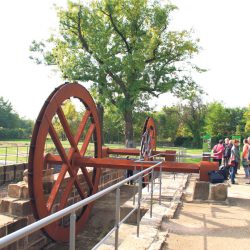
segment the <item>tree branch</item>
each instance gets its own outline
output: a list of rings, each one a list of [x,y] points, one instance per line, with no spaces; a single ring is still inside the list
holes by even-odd
[[[67,24],[66,22],[62,24],[64,25],[62,26],[66,26],[68,29],[70,33],[71,31],[74,35],[78,36],[79,34],[78,35],[78,31],[77,27],[71,26],[73,25]]]
[[[87,42],[85,38],[82,33],[81,28],[81,15],[80,17],[81,10],[81,6],[79,6],[79,10],[78,14],[77,25],[78,37],[82,45],[82,48],[91,55],[93,56],[93,52],[91,51]],[[104,64],[104,63],[101,59],[96,56],[94,56],[95,60],[100,64]]]
[[[86,51],[95,58],[100,65],[103,65],[104,63],[104,61],[99,58],[95,55],[96,56],[93,56],[93,52],[90,49],[86,40],[83,35],[81,31],[81,18],[80,14],[81,10],[81,5],[79,8],[77,23],[77,26],[78,36],[84,50]],[[105,72],[120,86],[124,94],[125,93],[127,92],[125,83],[123,82],[121,78],[120,78],[111,71],[112,70],[106,69]]]
[[[125,36],[123,34],[118,28],[114,21],[113,17],[111,13],[106,13],[105,11],[101,10],[100,10],[101,12],[107,16],[108,16],[115,31],[121,38],[125,44],[128,53],[131,53],[131,48],[128,43]]]
[[[125,84],[120,77],[119,77],[113,73],[109,70],[107,72],[110,76],[121,88],[124,94],[127,93],[126,85]]]
[[[166,29],[167,27],[165,23],[164,27],[160,32],[158,36],[158,43],[157,43],[155,48],[153,50],[153,57],[149,59],[146,60],[145,63],[146,64],[150,63],[156,60],[157,59],[156,54],[157,51],[161,43],[160,39],[161,35]]]
[[[89,50],[89,47],[86,40],[83,35],[81,31],[81,15],[80,17],[81,9],[81,5],[79,8],[77,23],[78,36],[81,42],[83,48],[90,54],[92,54],[92,51]]]

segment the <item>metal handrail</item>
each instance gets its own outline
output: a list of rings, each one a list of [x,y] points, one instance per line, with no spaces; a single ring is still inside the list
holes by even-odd
[[[161,160],[154,165],[144,170],[109,187],[87,198],[61,210],[42,219],[12,233],[1,238],[0,241],[0,249],[9,245],[14,242],[15,242],[24,237],[29,235],[46,226],[60,219],[65,216],[70,214],[70,249],[75,249],[75,232],[74,234],[75,226],[75,218],[76,220],[75,212],[82,207],[98,199],[114,190],[119,189],[123,185],[128,182],[138,178],[142,179],[142,175],[147,172],[152,170],[156,167],[162,164]],[[138,198],[138,206],[140,209],[140,197]],[[140,193],[139,191],[139,197]]]

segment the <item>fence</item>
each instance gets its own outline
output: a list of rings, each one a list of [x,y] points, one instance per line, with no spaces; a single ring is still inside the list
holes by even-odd
[[[15,145],[17,146],[10,146],[0,147],[0,165],[11,165],[21,163],[27,163],[28,161],[29,149],[29,145],[25,146],[21,146]]]
[[[125,222],[136,210],[137,212],[137,237],[139,237],[140,229],[140,211],[142,196],[142,183],[143,175],[150,173],[152,177],[150,182],[151,190],[150,195],[151,199],[150,204],[150,216],[152,217],[154,182],[154,168],[161,166],[161,162],[151,162],[156,164],[149,168],[138,173],[133,176],[126,179],[116,184],[93,195],[81,201],[51,215],[23,228],[0,239],[0,249],[9,245],[15,242],[24,237],[29,235],[42,228],[70,214],[70,241],[69,245],[71,250],[75,249],[75,234],[76,212],[79,209],[109,193],[116,190],[116,202],[115,225],[110,231],[93,249],[97,249],[114,231],[115,233],[115,249],[118,249],[119,228],[121,224]],[[137,203],[132,211],[120,222],[120,187],[126,183],[133,180],[138,180],[138,185]],[[159,203],[161,203],[161,169],[160,167],[159,182]],[[135,195],[134,200],[135,202]]]
[[[9,165],[19,164],[28,162],[29,152],[29,145],[21,146],[15,145],[17,146],[1,146],[0,149],[0,166]],[[182,158],[186,153],[186,149],[181,147],[172,147],[168,149],[172,149],[177,151],[177,157]],[[54,148],[50,143],[46,143],[45,146],[45,152],[49,152]],[[93,150],[93,146],[88,149],[87,154]],[[67,145],[64,146],[67,147]]]

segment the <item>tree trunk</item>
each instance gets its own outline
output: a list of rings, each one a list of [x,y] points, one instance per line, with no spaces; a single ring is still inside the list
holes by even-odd
[[[132,113],[132,109],[126,109],[124,113],[125,127],[125,146],[128,148],[132,148],[134,147],[133,124]]]
[[[101,137],[102,143],[100,144],[104,145],[104,141],[103,126],[104,110],[104,108],[102,104],[101,103],[97,103],[97,107],[100,123],[101,133]]]

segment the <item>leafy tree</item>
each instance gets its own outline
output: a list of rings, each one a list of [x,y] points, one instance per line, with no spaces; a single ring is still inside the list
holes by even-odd
[[[19,116],[14,110],[11,103],[8,101],[4,100],[4,98],[0,96],[0,139],[22,139],[29,138],[31,134],[34,125],[33,121],[22,118],[19,117]]]
[[[169,142],[174,142],[176,138],[178,129],[179,129],[180,120],[179,109],[176,105],[171,107],[163,107],[163,109],[155,114],[154,116],[156,120],[157,126],[157,134],[158,140],[165,140]]]
[[[250,103],[244,114],[245,124],[245,126],[244,130],[247,136],[249,136],[250,134]]]
[[[230,125],[229,127],[230,115],[226,109],[221,103],[217,102],[213,102],[208,105],[207,114],[206,113],[205,124],[205,131],[215,137],[222,136],[230,136],[231,134],[229,131]]]
[[[124,122],[122,119],[121,115],[119,114],[119,110],[114,106],[107,106],[104,117],[103,132],[104,139],[104,143],[118,142],[118,143],[124,140]]]
[[[181,105],[181,116],[180,118],[182,122],[188,129],[191,133],[193,138],[192,146],[195,147],[199,147],[201,144],[201,134],[202,134],[205,121],[205,117],[207,112],[207,108],[205,104],[203,103],[202,98],[202,94],[201,96],[198,92],[195,94],[193,93],[189,98],[186,104],[185,105]]]
[[[199,49],[197,44],[198,40],[193,40],[190,32],[185,30],[180,32],[169,30],[170,13],[177,8],[170,4],[163,6],[157,1],[137,0],[101,0],[82,4],[69,1],[67,9],[57,8],[61,28],[58,34],[54,35],[46,42],[33,42],[31,49],[35,54],[31,57],[39,63],[56,64],[61,71],[64,78],[83,81],[90,81],[98,94],[98,102],[114,104],[122,114],[125,122],[125,136],[127,146],[133,146],[133,111],[141,97],[146,94],[150,97],[157,96],[167,91],[180,92],[185,91],[189,85],[193,84],[188,72],[193,68],[200,70],[188,61]]]
[[[104,142],[106,143],[115,142],[119,142],[124,141],[124,121],[120,112],[117,107],[113,106],[114,105],[108,106],[109,105],[105,106],[104,125],[103,130],[104,138]],[[137,108],[133,110],[134,119],[133,123],[134,129],[134,135],[136,143],[139,144],[141,140],[142,132],[144,124],[146,117],[151,116],[152,116],[152,112],[150,108],[146,104],[142,102],[142,103],[137,105]],[[144,111],[146,108],[147,112]]]
[[[232,135],[234,134],[241,135],[244,133],[245,122],[246,124],[244,117],[244,113],[246,112],[246,108],[241,108],[235,107],[237,108],[226,108],[226,110],[229,114],[230,118],[229,119],[229,126],[228,131],[226,131],[224,132]]]
[[[10,102],[9,101],[5,101],[3,97],[0,97],[0,127],[5,128],[14,128],[18,127],[19,117],[13,109],[13,108]]]

